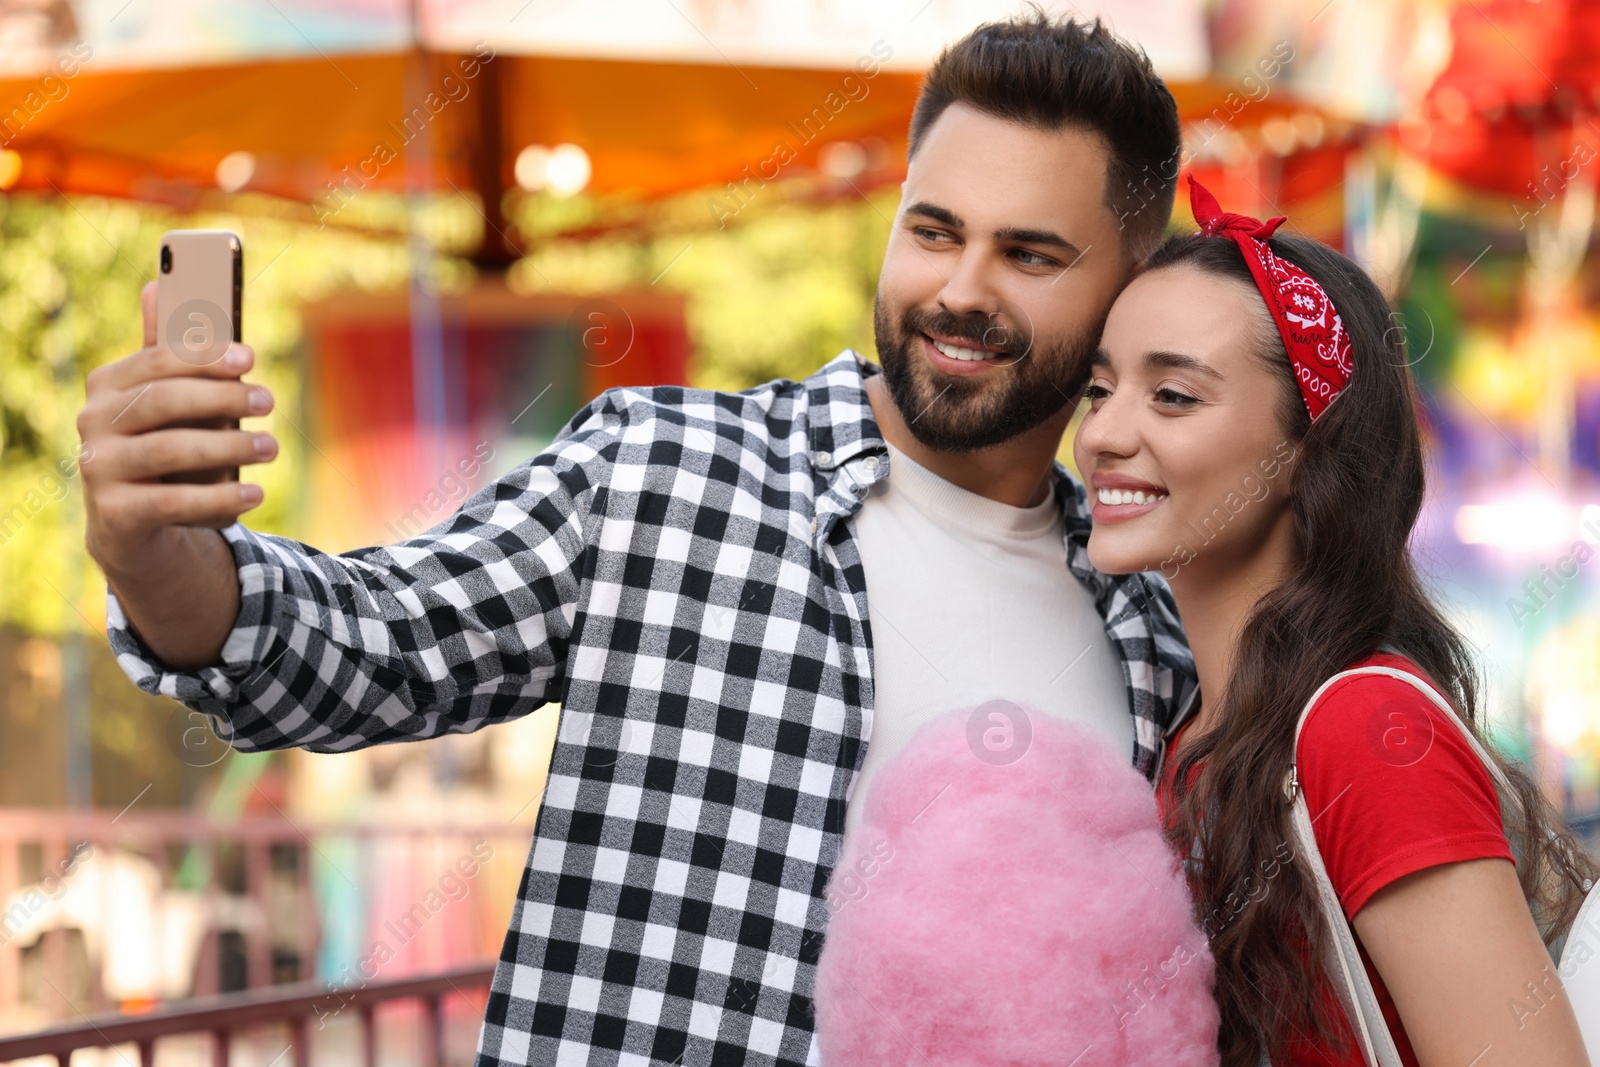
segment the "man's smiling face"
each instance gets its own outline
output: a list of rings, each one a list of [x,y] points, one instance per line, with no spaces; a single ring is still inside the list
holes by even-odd
[[[1099,133],[1078,127],[1042,130],[1007,121],[957,101],[936,119],[910,163],[899,209],[887,247],[873,314],[877,349],[890,395],[918,441],[933,450],[964,451],[997,445],[1043,423],[1076,401],[1108,310],[1133,266],[1117,218],[1105,202],[1110,150]]]

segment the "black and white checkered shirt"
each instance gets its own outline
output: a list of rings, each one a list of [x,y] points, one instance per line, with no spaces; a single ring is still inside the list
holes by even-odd
[[[476,1064],[818,1065],[810,994],[829,909],[823,891],[840,852],[847,791],[865,750],[863,709],[873,706],[873,674],[865,579],[850,518],[889,463],[863,384],[880,368],[847,349],[803,382],[781,379],[737,393],[669,386],[609,389],[576,414],[547,449],[472,495],[450,519],[403,543],[332,554],[235,524],[224,531],[239,568],[242,604],[218,666],[192,673],[167,671],[134,633],[108,590],[108,635],[121,667],[140,687],[209,714],[218,733],[242,751],[299,747],[325,753],[480,729],[559,701],[561,719],[532,845],[489,999]],[[1196,683],[1168,588],[1156,575],[1105,576],[1088,564],[1085,488],[1058,463],[1053,471],[1066,511],[1065,564],[1090,589],[1123,665],[1135,735],[1132,766],[1153,775],[1161,730]]]

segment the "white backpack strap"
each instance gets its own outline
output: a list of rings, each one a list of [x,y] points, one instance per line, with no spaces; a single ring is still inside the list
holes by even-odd
[[[1293,823],[1297,840],[1317,878],[1324,917],[1334,934],[1333,973],[1343,977],[1345,989],[1337,990],[1370,1067],[1398,1067],[1400,1061],[1360,959],[1348,921],[1344,917],[1316,845],[1303,793],[1298,788],[1298,772],[1293,761],[1285,780],[1285,792],[1293,794]],[[1600,935],[1600,886],[1585,882],[1581,885],[1587,896],[1576,920],[1570,929],[1557,970],[1578,1018],[1586,1049],[1595,1063],[1600,1064],[1600,966],[1581,966],[1590,960],[1574,947],[1589,947],[1583,934]],[[1425,694],[1456,727],[1489,771],[1502,804],[1515,803],[1516,796],[1502,770],[1462,719],[1434,687],[1412,673],[1388,667],[1373,666],[1344,671],[1325,682],[1303,709],[1296,732],[1295,750],[1308,713],[1327,688],[1337,680],[1360,674],[1381,674],[1400,679]]]
[[[1443,714],[1447,721],[1454,725],[1488,771],[1500,802],[1503,819],[1507,805],[1514,807],[1517,817],[1522,814],[1518,806],[1517,794],[1501,768],[1466,724],[1433,686],[1409,672],[1387,667],[1362,668],[1362,673],[1383,674],[1405,681],[1427,696]],[[1592,886],[1563,864],[1563,873],[1587,894],[1592,890]],[[1552,829],[1546,829],[1546,836],[1554,840],[1558,837]],[[1563,853],[1557,844],[1558,855]]]
[[[1313,832],[1313,819],[1299,785],[1296,758],[1299,738],[1307,717],[1325,691],[1336,682],[1357,675],[1377,673],[1405,674],[1371,666],[1345,671],[1331,677],[1309,698],[1297,722],[1290,769],[1284,780],[1285,793],[1292,798],[1291,822],[1299,850],[1317,882],[1319,904],[1331,937],[1328,967],[1337,993],[1368,1067],[1402,1067],[1402,1062],[1377,1001],[1375,990],[1368,978],[1355,938],[1325,867]]]
[[[1498,793],[1503,799],[1508,793],[1514,797],[1509,781],[1505,777],[1503,771],[1453,708],[1433,686],[1411,672],[1390,667],[1372,666],[1345,673],[1382,674],[1401,680],[1413,686],[1430,699],[1440,710],[1448,721],[1455,725],[1460,733],[1488,770]]]

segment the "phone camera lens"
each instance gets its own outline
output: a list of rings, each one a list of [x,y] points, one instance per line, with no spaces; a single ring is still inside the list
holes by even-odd
[[[172,256],[170,246],[162,245],[160,255],[160,268],[162,273],[170,273],[172,268]]]

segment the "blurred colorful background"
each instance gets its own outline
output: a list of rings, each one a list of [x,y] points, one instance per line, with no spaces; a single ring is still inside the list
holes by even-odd
[[[153,277],[160,234],[171,228],[231,228],[245,246],[244,334],[278,406],[258,424],[280,440],[281,458],[249,473],[267,492],[247,524],[334,551],[396,541],[447,518],[469,493],[540,449],[583,402],[611,384],[683,383],[736,390],[777,376],[800,378],[847,346],[872,356],[871,299],[905,164],[905,134],[921,73],[943,45],[1020,5],[979,0],[363,0],[0,0],[0,1042],[47,1027],[117,1039],[120,1062],[260,1061],[375,1042],[382,1063],[467,1062],[522,867],[557,721],[555,707],[475,734],[338,755],[233,753],[185,708],[138,692],[113,662],[104,636],[105,582],[84,551],[75,421],[87,370],[139,347],[139,288]],[[1184,164],[1234,210],[1274,216],[1357,257],[1390,293],[1424,396],[1432,482],[1415,549],[1440,598],[1482,652],[1494,739],[1529,763],[1566,815],[1594,841],[1600,820],[1600,365],[1593,239],[1600,107],[1600,0],[1086,0],[1041,7],[1101,18],[1144,47],[1175,94],[1184,122]],[[223,993],[240,1006],[230,1017],[182,1015],[198,996]]]

